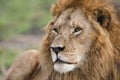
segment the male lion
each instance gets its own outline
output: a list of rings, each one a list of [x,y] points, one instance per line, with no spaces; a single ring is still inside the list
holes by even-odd
[[[120,14],[119,8],[116,1],[108,0],[58,0],[58,2],[53,6],[52,10],[54,17],[54,18],[48,25],[46,29],[46,33],[47,33],[43,41],[40,51],[32,50],[30,50],[26,52],[17,59],[10,68],[4,78],[4,80],[120,80],[120,26],[120,18],[119,14]]]

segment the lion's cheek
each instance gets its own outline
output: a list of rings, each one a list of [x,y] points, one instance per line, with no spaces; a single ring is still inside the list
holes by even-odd
[[[79,54],[75,54],[71,53],[73,54],[68,53],[66,54],[59,54],[58,57],[60,59],[67,62],[75,64],[81,61],[81,60],[83,56],[77,55]]]

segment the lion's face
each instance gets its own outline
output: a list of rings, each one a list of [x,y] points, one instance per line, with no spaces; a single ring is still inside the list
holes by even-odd
[[[72,9],[67,9],[69,10],[64,11],[57,19],[51,30],[53,39],[50,48],[51,46],[51,52],[52,60],[54,64],[54,69],[59,72],[61,73],[65,73],[73,70],[79,66],[83,64],[86,59],[86,53],[90,51],[92,44],[93,40],[94,41],[93,37],[95,37],[92,35],[94,31],[93,30],[92,26],[89,21],[88,21],[86,16],[84,14],[80,9],[75,9],[77,10],[72,11]]]

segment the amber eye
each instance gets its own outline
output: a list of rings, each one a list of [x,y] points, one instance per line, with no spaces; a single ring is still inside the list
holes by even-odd
[[[73,33],[79,32],[83,29],[78,27],[74,29]]]
[[[58,33],[58,28],[53,28],[53,32]]]

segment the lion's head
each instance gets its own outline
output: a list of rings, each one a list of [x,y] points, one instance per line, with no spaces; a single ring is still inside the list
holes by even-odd
[[[87,75],[86,78],[82,78],[85,80],[89,80],[87,79],[94,80],[104,80],[109,79],[105,77],[111,75],[112,72],[114,72],[114,63],[116,59],[115,60],[116,53],[118,56],[119,50],[119,44],[120,38],[115,36],[120,33],[119,25],[119,20],[117,17],[118,15],[116,14],[115,7],[110,5],[114,5],[110,0],[107,4],[104,0],[94,0],[96,1],[90,0],[91,1],[86,0],[82,1],[83,0],[75,0],[77,1],[71,0],[58,0],[58,3],[53,7],[54,20],[48,24],[47,29],[47,34],[43,43],[41,50],[44,54],[41,55],[43,59],[41,63],[44,64],[42,67],[44,67],[48,72],[48,68],[51,72],[49,73],[55,77],[57,73],[61,73],[58,76],[63,73],[69,75],[68,73],[72,74],[76,71],[81,76],[77,76],[79,77]]]
[[[82,62],[86,60],[86,54],[90,51],[92,47],[94,42],[95,42],[96,35],[94,35],[96,31],[95,32],[94,28],[90,22],[87,18],[86,16],[80,8],[78,8],[73,11],[73,9],[68,9],[62,12],[60,16],[57,19],[52,27],[51,31],[52,39],[53,39],[51,45],[50,44],[51,50],[52,60],[54,64],[54,69],[59,72],[61,73],[70,71],[77,67],[78,67],[84,63]]]

